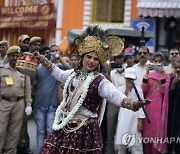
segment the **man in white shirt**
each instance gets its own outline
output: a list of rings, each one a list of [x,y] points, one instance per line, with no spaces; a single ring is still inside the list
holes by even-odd
[[[141,107],[137,112],[130,111],[124,108],[120,108],[118,117],[118,121],[115,138],[115,146],[118,151],[118,154],[126,154],[128,148],[131,152],[131,154],[143,154],[143,152],[142,143],[139,142],[139,138],[141,138],[141,132],[143,128],[143,120],[145,117],[145,116],[143,111]],[[126,80],[126,83],[117,89],[123,93],[129,98],[133,100],[138,100],[137,95],[133,87],[132,81],[133,82],[136,78],[136,72],[134,68],[130,67],[128,67],[125,71],[124,75]],[[143,93],[142,89],[136,86],[138,93],[141,99],[143,99]],[[135,144],[131,144],[133,143],[133,140],[131,140],[132,142],[127,143],[128,135],[131,135],[132,139],[135,139]]]
[[[149,59],[149,49],[147,47],[143,46],[139,48],[138,53],[139,59],[139,63],[138,63],[132,67],[135,68],[137,76],[137,80],[136,78],[135,82],[137,86],[141,87],[143,78],[146,73],[146,68],[148,64],[149,66],[150,62],[148,59]]]
[[[119,107],[111,103],[108,103],[107,108],[107,154],[114,154],[114,138],[116,129],[118,113],[119,111]],[[112,67],[117,66],[117,68],[114,68],[110,73],[110,79],[114,86],[118,88],[119,87],[125,84],[124,71],[123,65],[124,61],[124,54],[117,55],[119,56],[114,57],[114,63],[110,66]],[[117,65],[112,65],[115,64]]]

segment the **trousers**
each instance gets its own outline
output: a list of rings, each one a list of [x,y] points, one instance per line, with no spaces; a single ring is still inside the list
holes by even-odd
[[[24,101],[23,99],[16,102],[10,102],[5,100],[1,100],[0,105],[0,153],[2,153],[2,149],[4,149],[6,154],[11,154],[15,153],[16,148],[18,143],[19,138],[22,124],[23,120],[24,109],[25,109]]]

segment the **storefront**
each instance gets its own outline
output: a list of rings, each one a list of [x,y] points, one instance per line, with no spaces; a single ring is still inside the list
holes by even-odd
[[[61,47],[60,43],[65,41],[69,30],[75,28],[81,29],[83,22],[83,16],[84,0],[77,0],[79,1],[71,0],[67,0],[69,1],[63,0],[0,0],[0,40],[6,40],[9,42],[9,46],[13,45],[17,45],[17,41],[20,34],[28,34],[30,37],[35,36],[40,36],[42,39],[44,44],[48,46],[55,44]],[[64,50],[64,46],[63,48],[62,50]]]
[[[138,11],[138,15],[143,18],[148,18],[153,19],[155,20],[156,30],[156,51],[166,51],[172,48],[177,47],[175,48],[180,48],[180,2],[179,0],[139,0],[137,4]]]
[[[10,45],[16,44],[18,36],[22,34],[27,34],[30,36],[39,36],[43,38],[43,43],[45,44],[49,44],[49,39],[51,35],[54,35],[55,31],[55,13],[54,4],[52,3],[47,3],[45,4],[30,5],[22,6],[16,6],[0,7],[0,29],[1,37],[0,39],[7,39]]]

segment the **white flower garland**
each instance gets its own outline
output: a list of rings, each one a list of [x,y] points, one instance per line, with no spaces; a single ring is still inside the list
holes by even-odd
[[[67,80],[65,83],[64,89],[63,92],[63,100],[59,106],[58,107],[56,111],[55,118],[53,125],[53,129],[56,130],[56,131],[61,129],[65,127],[68,123],[74,116],[75,114],[83,103],[86,97],[88,90],[89,86],[93,80],[95,76],[94,76],[93,72],[89,73],[87,77],[83,86],[83,90],[81,91],[83,91],[80,97],[77,102],[77,103],[73,108],[68,114],[65,118],[63,117],[62,121],[59,125],[60,118],[63,111],[62,109],[66,106],[67,102],[66,103],[67,97],[67,92],[68,86],[73,79],[76,75],[75,71]]]

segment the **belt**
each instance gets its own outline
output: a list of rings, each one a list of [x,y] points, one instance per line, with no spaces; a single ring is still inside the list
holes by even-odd
[[[72,120],[74,119],[70,120],[68,124],[78,124],[79,125],[82,121],[83,120],[77,119]],[[90,123],[97,121],[97,118],[91,118],[87,119],[84,123],[85,126],[87,124]]]
[[[22,96],[16,97],[15,96],[9,97],[5,96],[1,96],[1,99],[11,102],[16,102],[21,100],[25,97]]]

